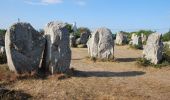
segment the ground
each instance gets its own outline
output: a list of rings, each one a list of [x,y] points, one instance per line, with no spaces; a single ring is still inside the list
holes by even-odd
[[[131,49],[127,46],[115,46],[115,56],[116,62],[93,62],[87,59],[88,54],[86,48],[82,49],[72,48],[72,58],[71,67],[76,70],[76,74],[70,78],[59,80],[54,76],[49,77],[45,79],[25,79],[19,80],[3,85],[5,88],[23,92],[31,95],[33,97],[29,99],[48,100],[55,100],[53,99],[62,100],[168,100],[170,97],[170,67],[165,67],[160,69],[151,67],[140,67],[136,65],[136,59],[142,55],[142,50],[135,50]]]

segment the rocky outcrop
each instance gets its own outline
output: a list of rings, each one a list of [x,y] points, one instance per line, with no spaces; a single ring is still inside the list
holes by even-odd
[[[47,43],[45,51],[45,67],[49,69],[49,70],[52,74],[55,73],[63,73],[67,71],[69,69],[71,60],[71,53],[69,41],[69,33],[66,27],[66,24],[61,22],[49,22],[45,28],[45,36],[47,40]]]
[[[88,49],[88,51],[91,57],[94,57],[98,59],[104,59],[106,60],[113,59],[114,53],[114,41],[112,37],[112,33],[109,29],[105,28],[101,28],[97,29],[97,30],[93,32],[91,37],[88,41],[87,43]]]
[[[14,23],[7,31],[5,37],[5,47],[7,59],[8,65],[10,70],[15,72],[19,74],[22,74],[29,73],[36,70],[40,67],[41,67],[41,62],[43,53],[45,46],[45,38],[40,34],[28,23]]]
[[[161,35],[157,33],[152,33],[154,34],[149,35],[146,45],[144,48],[143,53],[144,58],[146,58],[146,59],[151,61],[151,63],[156,64],[157,64],[162,60],[163,44],[161,40]]]

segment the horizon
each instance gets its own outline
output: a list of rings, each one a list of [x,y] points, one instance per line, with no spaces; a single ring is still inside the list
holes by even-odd
[[[53,21],[59,21],[66,22],[71,24],[75,21],[77,23],[77,27],[87,27],[92,30],[93,30],[100,27],[106,27],[112,30],[113,34],[119,31],[124,31],[131,32],[141,30],[143,29],[156,31],[162,34],[163,33],[168,32],[170,28],[170,24],[168,20],[170,20],[170,6],[169,8],[170,1],[152,0],[116,0],[110,0],[106,1],[102,0],[99,1],[95,0],[43,0],[2,0],[0,5],[1,9],[0,28],[2,28],[6,29],[12,25],[13,23],[17,22],[19,17],[21,22],[27,22],[31,24],[35,29],[43,29],[48,22]]]

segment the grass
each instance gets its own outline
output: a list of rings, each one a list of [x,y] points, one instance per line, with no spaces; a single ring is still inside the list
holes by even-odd
[[[137,64],[141,66],[146,66],[144,67],[150,66],[154,66],[152,67],[158,68],[165,67],[170,65],[170,50],[169,45],[164,45],[163,50],[162,57],[163,55],[162,59],[163,60],[159,62],[161,63],[154,65],[156,64],[152,64],[149,60],[147,60],[144,58],[140,58],[137,60]]]
[[[9,90],[10,89],[0,88],[0,100],[27,100],[31,98],[32,96],[28,94],[21,91]]]
[[[95,62],[99,61],[97,62],[114,62],[115,60],[114,56],[109,59],[100,59],[95,57],[91,57],[87,56],[86,59],[91,61]]]
[[[142,50],[142,48],[143,50],[142,45],[130,45],[130,48],[138,50],[136,49],[138,49]]]

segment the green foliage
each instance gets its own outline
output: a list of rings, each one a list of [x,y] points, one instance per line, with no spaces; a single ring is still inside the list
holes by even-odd
[[[152,66],[156,68],[161,68],[162,67],[169,66],[170,64],[170,49],[168,45],[165,45],[163,51],[163,57],[162,61],[158,64],[157,65],[153,64],[148,60],[147,60],[144,58],[139,58],[137,61],[137,63],[138,65],[147,67],[148,66]]]
[[[82,33],[91,33],[90,29],[89,29],[85,27],[82,27],[78,28],[78,29],[76,33],[74,33],[77,39],[78,38],[80,37]]]
[[[163,52],[163,61],[165,61],[170,62],[170,50],[169,45],[164,45]]]
[[[0,29],[0,35],[1,35],[5,36],[6,30],[4,29]]]
[[[69,33],[72,33],[73,32],[72,25],[71,24],[67,24],[66,27],[68,29]]]
[[[168,32],[164,34],[163,33],[162,39],[165,43],[165,41],[170,41],[170,31]]]
[[[146,67],[152,65],[149,60],[148,60],[144,58],[139,58],[138,57],[137,62],[138,65]]]
[[[131,34],[135,33],[136,35],[141,36],[143,34],[147,36],[147,38],[150,34],[155,33],[155,31],[149,30],[140,30],[136,32],[131,32]]]

